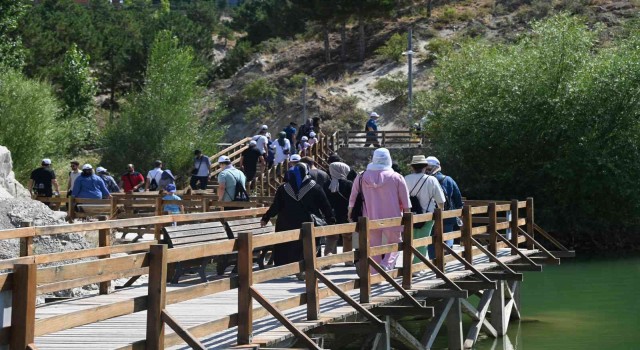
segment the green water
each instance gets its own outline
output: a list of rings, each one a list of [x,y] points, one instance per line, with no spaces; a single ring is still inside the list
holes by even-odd
[[[603,349],[607,350],[628,349],[640,349],[640,256],[630,258],[562,259],[562,266],[545,266],[543,273],[525,273],[523,287],[521,291],[522,313],[522,321],[512,321],[509,326],[508,336],[502,339],[484,338],[477,342],[475,349],[490,349]]]

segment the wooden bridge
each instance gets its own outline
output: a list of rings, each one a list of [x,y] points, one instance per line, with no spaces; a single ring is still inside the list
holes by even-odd
[[[300,347],[314,349],[347,347],[355,342],[359,347],[379,349],[399,348],[428,350],[445,328],[449,348],[470,348],[482,331],[493,338],[505,335],[510,319],[520,318],[520,290],[524,271],[542,271],[542,264],[558,264],[561,257],[570,257],[574,255],[534,223],[533,199],[507,202],[466,201],[464,209],[416,215],[409,213],[400,218],[373,220],[362,217],[357,223],[320,227],[307,223],[299,230],[253,235],[251,230],[244,231],[236,238],[207,243],[186,245],[170,249],[160,240],[113,246],[109,242],[112,231],[120,231],[128,227],[151,225],[159,229],[174,222],[183,225],[261,216],[267,208],[145,217],[44,227],[30,227],[0,231],[0,239],[20,238],[22,257],[0,261],[0,267],[8,272],[0,275],[0,287],[6,304],[11,304],[11,322],[0,329],[0,344],[10,345],[11,349],[94,349],[233,348]],[[173,264],[180,262],[237,253],[237,273],[229,273],[219,278],[209,277],[206,283],[187,282],[166,285]],[[33,237],[72,233],[93,234],[97,231],[101,247],[43,255],[33,255]],[[257,270],[252,259],[254,250],[293,240],[303,240],[305,258],[297,263]],[[319,237],[359,232],[359,250],[316,258],[316,241]],[[57,291],[94,284],[98,286],[96,295],[51,303],[37,304],[38,297]],[[402,225],[403,243],[369,247],[370,230]],[[396,251],[402,253],[401,266],[386,272],[371,257]],[[413,239],[413,223],[435,220],[433,237]],[[421,334],[411,334],[400,323],[407,319],[423,319],[427,326]],[[461,216],[464,224],[460,231],[443,233],[443,219]],[[434,262],[421,255],[416,248],[428,244],[435,244],[436,257]],[[113,291],[113,280],[129,278],[124,288]],[[463,327],[461,313],[471,316],[472,325]],[[141,276],[149,280],[139,286],[131,283]],[[450,248],[443,241],[456,239],[460,244]],[[357,268],[334,265],[357,261]],[[304,282],[289,276],[303,272]],[[555,248],[548,251],[536,238]],[[413,277],[412,272],[427,271],[423,276]]]

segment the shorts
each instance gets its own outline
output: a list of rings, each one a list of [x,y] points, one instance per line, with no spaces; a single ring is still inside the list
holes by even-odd
[[[249,182],[253,181],[256,175],[256,170],[254,169],[252,170],[245,170],[246,183],[247,182]]]

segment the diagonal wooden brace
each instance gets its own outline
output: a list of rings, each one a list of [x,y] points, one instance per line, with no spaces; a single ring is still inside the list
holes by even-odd
[[[483,273],[478,270],[470,263],[459,255],[451,248],[447,245],[443,245],[444,249],[449,252],[450,256],[451,255],[461,262],[465,267],[473,272],[475,276],[486,282],[492,282],[491,280],[486,277]]]
[[[423,307],[423,305],[419,302],[409,293],[401,286],[371,257],[369,257],[369,264],[389,283],[401,294],[412,304],[417,307]]]
[[[441,279],[451,288],[457,291],[463,290],[455,283],[450,279],[430,261],[423,255],[414,247],[412,247],[413,254],[420,260],[425,264],[435,273],[437,277]]]

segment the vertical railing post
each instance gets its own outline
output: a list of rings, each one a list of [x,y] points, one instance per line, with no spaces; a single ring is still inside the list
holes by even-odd
[[[209,211],[209,207],[208,202],[209,204],[208,198],[206,196],[202,196],[204,197],[201,200],[201,208],[202,212],[205,213]]]
[[[492,202],[488,204],[488,225],[487,227],[490,238],[489,241],[489,250],[494,256],[497,255],[497,236],[498,234],[496,228],[497,224],[497,220],[496,203]]]
[[[413,256],[412,252],[413,240],[413,213],[409,212],[403,214],[403,249],[403,260],[402,287],[405,289],[411,289],[412,283],[412,268]]]
[[[74,223],[73,222],[75,218],[75,197],[73,196],[69,196],[68,199],[67,203],[68,207],[68,219],[70,223]]]
[[[382,137],[382,141],[381,146],[384,147],[386,146],[386,133],[385,131],[381,131]]]
[[[118,211],[117,204],[117,197],[112,195],[110,199],[110,212],[109,219],[115,219],[117,216]]]
[[[514,246],[518,248],[518,236],[519,228],[518,224],[519,218],[518,199],[514,199],[511,203],[511,218],[510,227],[512,232],[511,237],[511,241]],[[517,249],[512,249],[511,254],[514,255],[518,254]]]
[[[10,349],[18,349],[22,350],[26,349],[28,345],[34,343],[35,333],[36,282],[37,267],[34,262],[29,264],[16,264],[13,268],[13,283],[12,304],[11,321],[10,344]]]
[[[359,246],[359,267],[358,269],[360,281],[360,303],[370,303],[371,286],[370,279],[369,263],[368,259],[370,255],[369,219],[366,217],[360,217],[358,220]]]
[[[146,345],[146,350],[159,350],[164,349],[164,323],[162,319],[162,313],[166,305],[166,290],[167,268],[167,245],[161,245],[158,244],[150,246],[149,261],[149,279],[148,283]]]
[[[461,229],[462,239],[461,239],[464,246],[463,256],[466,261],[472,264],[473,262],[473,255],[472,232],[472,219],[471,206],[465,205],[462,210],[462,220],[463,224]]]
[[[314,234],[314,228],[313,223],[303,223],[301,232],[303,241],[304,273],[305,272],[306,297],[307,305],[307,320],[319,320],[319,307],[318,284],[315,272],[316,268],[316,244]]]
[[[29,237],[24,237],[20,238],[20,257],[29,256],[33,255],[33,236],[27,236]],[[21,228],[22,227],[30,227],[34,224],[30,221],[24,221],[20,223]]]
[[[253,269],[253,233],[246,231],[238,233],[238,327],[237,342],[240,346],[252,343],[252,335],[253,331],[252,326],[253,321],[251,289],[253,279],[252,275]]]
[[[530,197],[526,199],[526,230],[528,234],[532,238],[534,238],[535,231],[534,228],[534,198]],[[534,249],[534,244],[531,239],[527,239],[527,249],[532,250]]]
[[[100,229],[98,232],[98,243],[99,247],[111,247],[111,229]],[[99,283],[99,294],[109,294],[110,291],[111,281],[105,281]],[[102,215],[98,217],[98,221],[106,221],[108,216]],[[100,255],[99,258],[100,259],[110,258],[110,254]]]
[[[161,216],[163,212],[162,211],[162,197],[159,196],[155,198],[155,215],[157,216]],[[158,242],[160,241],[161,232],[162,228],[162,224],[159,223],[154,225],[154,239],[157,243]]]
[[[443,239],[444,229],[443,221],[442,216],[442,209],[436,208],[433,215],[434,221],[434,231],[433,238],[434,242],[436,266],[439,270],[444,271],[445,264],[444,261],[444,249],[443,245],[445,244]]]
[[[349,146],[349,131],[344,131],[344,145],[347,149]]]

